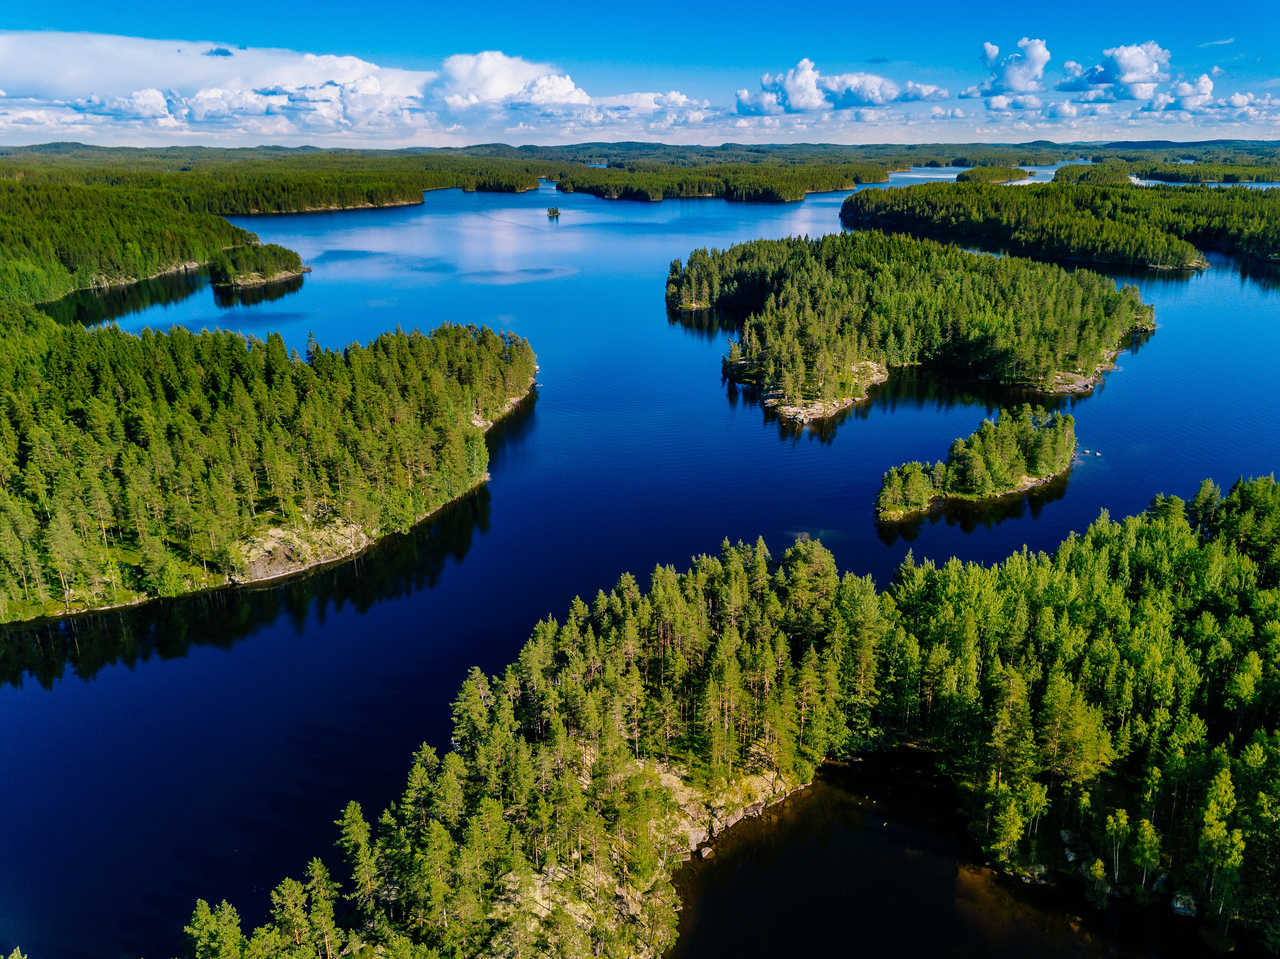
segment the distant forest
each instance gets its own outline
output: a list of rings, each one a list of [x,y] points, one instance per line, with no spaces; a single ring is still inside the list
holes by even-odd
[[[1247,190],[1181,187],[1109,187],[1055,182],[1012,189],[990,184],[926,184],[899,190],[862,191],[845,199],[840,219],[847,228],[889,230],[931,236],[1053,260],[1190,270],[1206,265],[1201,250],[1218,251],[1264,262],[1280,262],[1280,190]],[[1101,175],[1114,178],[1116,168],[1107,168]]]

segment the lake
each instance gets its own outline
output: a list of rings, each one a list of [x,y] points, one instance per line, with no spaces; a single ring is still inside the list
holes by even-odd
[[[276,329],[300,352],[311,333],[325,346],[370,339],[382,330],[464,322],[510,329],[529,338],[542,364],[536,396],[490,434],[492,482],[409,536],[394,538],[354,562],[283,584],[164,603],[11,636],[0,659],[0,767],[7,771],[0,814],[0,949],[19,944],[34,957],[169,957],[177,951],[195,898],[230,899],[250,924],[262,920],[270,888],[317,853],[333,858],[334,819],[348,799],[360,799],[372,816],[400,791],[411,753],[422,741],[445,745],[449,703],[470,664],[493,672],[512,659],[539,617],[562,614],[574,595],[590,596],[628,570],[641,574],[717,548],[723,539],[764,539],[776,554],[802,533],[823,539],[842,567],[887,582],[904,556],[994,561],[1019,548],[1048,549],[1099,515],[1139,512],[1161,490],[1190,497],[1206,475],[1223,484],[1280,466],[1280,398],[1271,384],[1280,336],[1280,286],[1217,257],[1205,273],[1138,278],[1160,328],[1128,353],[1092,396],[1067,401],[1088,456],[1060,483],[992,510],[941,513],[905,529],[877,529],[872,508],[883,470],[902,461],[936,459],[998,406],[1001,395],[947,385],[919,372],[897,376],[842,419],[817,431],[794,430],[771,419],[719,376],[726,333],[669,319],[662,300],[668,263],[699,246],[837,230],[842,194],[817,195],[788,206],[711,201],[613,202],[544,188],[520,195],[434,191],[417,207],[234,220],[267,240],[295,248],[313,268],[300,285],[247,303],[219,301],[200,276],[181,277],[96,306],[124,327],[220,327],[259,336]],[[954,176],[954,169],[894,174],[892,186]]]

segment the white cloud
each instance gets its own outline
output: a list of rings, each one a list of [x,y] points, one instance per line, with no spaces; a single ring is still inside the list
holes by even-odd
[[[984,60],[993,72],[986,82],[979,87],[967,89],[961,96],[985,96],[1036,92],[1040,90],[1045,68],[1051,59],[1051,55],[1044,40],[1024,37],[1018,41],[1018,52],[1011,53],[997,62],[998,47],[990,43],[983,43]]]
[[[737,111],[743,116],[770,116],[782,114],[817,113],[821,111],[879,107],[895,102],[933,101],[948,98],[948,93],[943,87],[908,80],[903,86],[881,75],[861,71],[823,76],[811,59],[803,58],[794,68],[778,74],[763,74],[759,90],[754,92],[743,89],[736,91]]]
[[[1151,101],[1155,96],[1159,84],[1168,80],[1168,68],[1172,54],[1153,40],[1139,44],[1121,45],[1103,50],[1101,62],[1087,69],[1070,60],[1066,66],[1064,80],[1057,85],[1057,90],[1084,93],[1101,89],[1109,99]]]
[[[1181,82],[1176,85],[1173,92],[1181,109],[1186,110],[1196,110],[1208,105],[1212,100],[1214,84],[1211,78],[1206,74],[1202,74],[1193,82]]]
[[[592,139],[663,139],[669,142],[765,142],[795,139],[834,142],[971,140],[1032,131],[1049,138],[1062,127],[1101,137],[1138,132],[1196,118],[1198,137],[1215,125],[1231,135],[1275,135],[1280,102],[1245,91],[1219,90],[1221,70],[1170,80],[1170,54],[1154,42],[1106,49],[1094,67],[1067,60],[1060,88],[1071,90],[1071,98],[1053,102],[1043,94],[1050,55],[1045,40],[1024,38],[1005,56],[993,42],[980,49],[985,78],[957,95],[984,100],[987,110],[962,110],[948,90],[936,84],[862,71],[825,74],[808,58],[777,74],[765,73],[756,91],[739,90],[735,101],[719,106],[677,90],[587,91],[564,68],[494,50],[456,54],[420,69],[389,68],[363,58],[188,40],[157,40],[96,34],[0,31],[0,142],[25,143],[67,138],[101,143],[307,143],[350,146],[453,145],[500,140],[511,142],[571,142]],[[939,132],[920,132],[937,123]]]
[[[549,66],[506,55],[498,51],[485,51],[477,54],[459,54],[448,57],[443,61],[441,78],[444,100],[451,109],[462,110],[477,106],[495,107],[507,103],[525,103],[537,106],[556,105],[585,105],[591,102],[589,95],[575,85],[568,74],[558,74]]]

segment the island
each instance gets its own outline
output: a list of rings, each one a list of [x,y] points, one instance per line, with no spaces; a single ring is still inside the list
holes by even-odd
[[[784,418],[804,423],[832,416],[860,400],[895,367],[929,363],[957,378],[983,379],[1051,394],[1089,390],[1111,366],[1118,347],[1135,333],[1154,329],[1153,311],[1130,285],[1117,290],[1113,281],[1085,270],[1072,271],[1018,257],[992,257],[906,236],[863,232],[818,238],[752,241],[722,250],[697,250],[669,267],[666,292],[668,308],[680,314],[716,310],[735,318],[740,329],[721,365],[724,376],[753,390],[763,404]]]
[[[241,288],[266,285],[301,276],[311,268],[304,266],[298,253],[277,244],[248,243],[230,247],[219,252],[210,263],[210,280],[216,286]]]
[[[312,959],[355,953],[400,955],[661,957],[674,941],[680,899],[670,879],[681,861],[710,849],[727,828],[804,786],[823,762],[912,744],[955,783],[957,808],[990,863],[1033,882],[1057,873],[1065,896],[1199,904],[1208,928],[1226,911],[1254,931],[1280,920],[1280,862],[1273,856],[1280,749],[1270,708],[1280,514],[1280,485],[1269,478],[1238,482],[1225,497],[1208,481],[1192,501],[1159,495],[1143,514],[1118,521],[1104,515],[1049,554],[1021,550],[992,565],[905,561],[886,589],[840,569],[817,540],[799,540],[775,560],[764,544],[724,544],[680,570],[660,564],[645,583],[625,573],[612,588],[536,624],[522,650],[493,675],[472,668],[453,702],[448,752],[424,745],[412,756],[401,794],[376,816],[353,800],[336,819],[337,856],[315,859],[272,890],[266,921],[246,929],[232,903],[198,901],[187,927],[189,959],[287,954]]]
[[[968,182],[1004,184],[1027,179],[1031,174],[1027,171],[1017,167],[999,166],[977,166],[957,174],[956,181],[961,183]]]
[[[1025,404],[1012,411],[1001,411],[996,421],[986,419],[975,433],[954,442],[945,460],[928,465],[917,461],[890,468],[884,475],[876,506],[877,518],[883,522],[895,522],[923,514],[948,501],[978,502],[1023,493],[1046,483],[1070,469],[1076,449],[1074,417],[1055,412],[1051,415]]]

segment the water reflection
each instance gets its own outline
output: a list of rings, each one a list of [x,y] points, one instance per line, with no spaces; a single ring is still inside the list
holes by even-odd
[[[227,649],[265,625],[287,618],[300,636],[312,611],[322,624],[327,614],[351,607],[363,613],[378,602],[435,587],[449,557],[460,563],[470,550],[475,533],[489,530],[491,497],[487,486],[482,486],[406,534],[389,536],[355,559],[277,583],[258,587],[229,588],[99,613],[9,627],[0,632],[0,682],[20,687],[28,675],[46,689],[70,674],[85,681],[107,666],[121,664],[132,668],[153,658],[174,659],[184,657],[193,646],[212,646]],[[528,402],[512,419],[530,420],[533,406]]]
[[[713,859],[688,862],[674,877],[684,903],[679,923],[679,939],[667,959],[705,959],[848,954],[854,941],[860,954],[877,955],[984,957],[1198,956],[1201,944],[1191,925],[1166,914],[1084,911],[1077,888],[1029,887],[1000,876],[981,864],[980,851],[967,836],[956,790],[935,771],[932,753],[908,749],[866,756],[847,765],[828,764],[809,788],[756,819],[745,820],[717,840]]]
[[[170,306],[192,296],[208,285],[208,270],[193,270],[166,274],[123,287],[113,287],[103,291],[79,290],[58,300],[39,305],[41,310],[60,322],[89,326],[145,310],[155,306]]]
[[[299,275],[274,282],[255,286],[241,287],[227,287],[213,286],[214,300],[218,307],[228,309],[243,306],[251,306],[280,299],[301,289],[304,277]]]
[[[258,286],[244,287],[211,287],[207,268],[166,274],[123,287],[114,287],[101,291],[82,290],[38,306],[42,311],[62,323],[89,326],[113,320],[154,307],[168,307],[192,297],[206,288],[212,288],[214,303],[222,309],[252,306],[281,299],[302,289],[304,277],[298,276]]]
[[[1066,494],[1071,472],[1067,472],[1042,485],[1024,493],[1012,494],[980,503],[950,500],[943,503],[926,514],[918,514],[911,518],[896,522],[876,521],[877,536],[886,546],[892,546],[900,540],[909,543],[914,542],[926,526],[944,522],[949,526],[957,527],[967,534],[981,528],[990,528],[1005,521],[1029,516],[1036,519],[1047,505],[1062,499]]]

